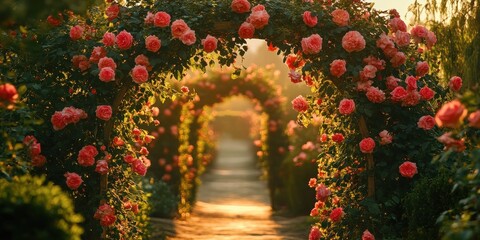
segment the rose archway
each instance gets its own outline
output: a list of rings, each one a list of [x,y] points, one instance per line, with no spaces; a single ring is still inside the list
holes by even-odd
[[[57,183],[70,188],[78,206],[82,206],[88,238],[102,233],[103,238],[132,239],[145,234],[145,199],[138,178],[145,174],[150,163],[145,146],[151,140],[147,132],[138,128],[138,124],[153,122],[151,108],[156,96],[162,100],[180,95],[164,83],[170,75],[180,80],[189,68],[203,69],[210,64],[230,65],[245,52],[245,38],[264,38],[271,48],[285,55],[296,54],[295,60],[289,64],[293,82],[306,81],[312,88],[312,95],[305,97],[300,96],[293,101],[294,108],[301,112],[299,122],[308,124],[313,114],[326,116],[322,133],[326,135],[342,133],[346,140],[338,146],[326,140],[326,152],[319,157],[319,177],[311,182],[317,191],[317,203],[313,212],[319,222],[312,230],[312,238],[358,238],[363,232],[381,237],[402,235],[402,228],[396,228],[402,213],[400,197],[410,190],[415,174],[426,175],[435,171],[428,160],[438,147],[433,144],[423,144],[434,134],[431,115],[436,107],[435,100],[445,92],[429,72],[428,64],[421,59],[436,42],[435,34],[420,26],[414,26],[408,34],[406,25],[395,11],[388,13],[375,11],[371,4],[357,0],[323,1],[269,1],[225,0],[212,2],[204,0],[187,3],[179,1],[146,1],[121,4],[108,0],[106,6],[94,7],[84,19],[67,11],[62,20],[48,21],[52,26],[48,33],[29,38],[38,44],[17,66],[19,82],[27,84],[29,104],[40,117],[50,122],[36,129],[35,134],[47,159],[45,166],[37,169]],[[374,227],[385,222],[385,227]]]

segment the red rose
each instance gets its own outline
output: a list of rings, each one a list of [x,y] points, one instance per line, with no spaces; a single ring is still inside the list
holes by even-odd
[[[183,45],[184,44],[188,46],[192,45],[196,42],[196,38],[195,31],[194,31],[190,29],[186,31],[178,38],[182,41]]]
[[[135,83],[139,84],[143,83],[147,81],[149,76],[148,72],[145,66],[140,65],[136,65],[132,70],[131,74],[132,78]]]
[[[351,99],[342,99],[339,104],[339,110],[340,114],[344,115],[348,115],[354,112],[356,107],[355,106],[355,102]]]
[[[253,38],[255,32],[255,28],[251,23],[245,22],[243,23],[242,23],[238,31],[239,37],[244,39]]]
[[[363,138],[359,144],[360,149],[362,153],[372,153],[376,145],[374,140],[371,138]]]
[[[424,87],[420,89],[419,94],[420,94],[422,99],[427,101],[432,99],[434,97],[435,93],[434,91],[427,86],[424,86]]]
[[[302,48],[302,52],[306,54],[316,54],[320,52],[322,48],[323,39],[322,39],[320,35],[316,34],[312,34],[312,35],[306,38],[302,38],[301,44]]]
[[[117,66],[115,62],[112,58],[106,57],[104,57],[100,59],[98,63],[98,68],[101,69],[106,67],[110,67],[111,69],[116,70]]]
[[[417,175],[417,168],[416,163],[410,162],[411,161],[407,161],[403,163],[399,166],[399,171],[402,176],[408,178],[412,178],[416,173]]]
[[[157,52],[161,47],[161,41],[158,37],[151,35],[147,37],[145,41],[145,45],[147,50],[153,52]]]
[[[204,51],[208,53],[211,52],[212,52],[217,48],[217,44],[218,40],[214,37],[210,35],[206,35],[208,36],[204,39],[202,39],[201,43],[202,43]]]
[[[51,120],[51,122],[53,126],[54,130],[58,131],[66,127],[67,123],[64,120],[62,112],[57,111],[52,115]]]
[[[124,30],[123,29],[116,37],[116,43],[119,49],[126,50],[130,48],[132,46],[133,42],[133,36],[128,32]]]
[[[62,19],[60,18],[56,18],[51,15],[50,14],[47,18],[47,22],[52,26],[56,26],[55,27],[60,25],[62,21]]]
[[[316,198],[318,201],[325,202],[329,196],[330,196],[331,192],[324,184],[321,184],[316,187]]]
[[[406,97],[408,93],[407,92],[403,87],[399,86],[390,92],[392,101],[401,101]]]
[[[77,159],[79,165],[84,166],[92,166],[95,162],[95,158],[98,154],[98,150],[92,145],[86,145],[88,146],[84,146],[79,152]]]
[[[308,103],[304,97],[300,95],[301,96],[297,96],[294,100],[292,100],[293,109],[299,112],[306,112],[309,107]]]
[[[365,230],[362,235],[362,239],[360,240],[375,240],[375,238],[373,234],[372,234],[367,230]]]
[[[106,160],[99,160],[96,165],[95,172],[99,173],[99,174],[103,175],[107,173],[108,173],[108,164]]]
[[[346,51],[350,53],[352,52],[356,52],[360,51],[364,49],[366,44],[364,37],[357,31],[350,31],[346,33],[342,39],[342,46],[345,50]]]
[[[462,80],[461,78],[457,76],[454,76],[450,79],[449,84],[449,88],[453,91],[459,91],[462,86]]]
[[[332,138],[331,136],[332,141],[339,143],[343,142],[344,138],[344,136],[340,133],[337,133],[333,134]]]
[[[334,208],[336,209],[332,210],[329,216],[330,220],[335,223],[335,222],[339,222],[344,215],[343,208]]]
[[[112,110],[111,106],[107,105],[98,105],[96,109],[96,117],[102,120],[107,121],[111,118],[112,114]]]
[[[303,21],[306,25],[310,27],[314,27],[318,22],[318,17],[316,16],[312,16],[312,13],[309,11],[305,11],[302,16],[303,17]]]
[[[137,159],[132,164],[133,171],[142,176],[145,176],[147,170],[147,166],[141,160]]]
[[[435,120],[432,116],[426,115],[424,116],[422,116],[417,123],[418,127],[423,129],[426,130],[432,130],[435,125]]]
[[[75,25],[77,26],[73,26],[70,30],[70,34],[69,35],[72,40],[77,40],[82,38],[84,29],[82,29],[84,28],[78,25]]]
[[[115,79],[115,70],[110,67],[103,67],[105,68],[101,68],[99,72],[99,79],[104,82],[108,82],[116,80]]]
[[[337,78],[342,76],[346,71],[346,61],[341,59],[335,59],[337,60],[333,60],[331,64],[330,62],[330,72],[332,76],[337,77]]]
[[[469,126],[475,128],[480,128],[480,110],[477,110],[477,111],[470,113],[469,118],[468,116]]]
[[[270,17],[266,10],[264,9],[263,5],[258,5],[251,10],[253,10],[249,17],[247,18],[247,22],[251,23],[256,29],[261,29],[268,24],[269,19]]]
[[[100,47],[94,47],[91,54],[89,61],[94,63],[98,63],[98,62],[101,58],[105,57],[107,53],[105,49],[106,48]]]
[[[231,8],[233,12],[240,13],[245,13],[250,11],[250,6],[251,8],[250,2],[249,4],[248,0],[233,0],[231,4]]]
[[[149,58],[142,54],[140,55],[138,55],[135,59],[135,64],[137,65],[141,65],[146,67],[150,65],[149,62]]]
[[[76,173],[72,173],[68,172],[64,175],[66,178],[66,183],[69,188],[73,190],[77,189],[83,182],[82,178]]]
[[[103,36],[102,43],[106,46],[113,46],[115,43],[115,39],[116,37],[114,33],[106,32]]]
[[[166,27],[170,25],[171,17],[168,13],[161,11],[162,12],[157,12],[154,16],[154,21],[153,19],[154,26],[161,27]]]
[[[19,95],[15,86],[9,83],[5,83],[0,85],[0,107],[6,106],[9,107],[9,105],[15,103],[17,100]]]
[[[347,26],[349,22],[350,18],[349,13],[346,11],[342,9],[336,9],[331,13],[332,17],[332,21],[336,24],[341,27],[343,26]]]
[[[468,112],[464,105],[458,100],[454,100],[452,101],[447,103],[442,106],[435,116],[435,120],[436,124],[440,127],[444,127],[455,128],[459,126],[462,123]]]
[[[42,155],[38,154],[40,155],[36,155],[32,157],[32,165],[36,167],[42,167],[46,162],[46,157]]]
[[[416,69],[416,75],[420,77],[424,76],[425,75],[429,72],[429,66],[427,62],[423,61],[424,62],[417,62]]]
[[[110,21],[118,17],[119,11],[120,13],[120,9],[119,5],[115,4],[112,4],[106,9],[105,14],[107,15],[107,19]]]
[[[309,240],[321,240],[319,239],[323,236],[322,235],[319,228],[315,226],[311,228],[309,235]]]
[[[180,38],[186,31],[190,30],[189,26],[186,24],[184,20],[180,19],[179,20],[175,20],[171,25],[171,32],[173,37],[176,38]]]

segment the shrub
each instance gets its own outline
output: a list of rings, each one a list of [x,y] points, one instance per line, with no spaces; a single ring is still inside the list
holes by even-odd
[[[150,215],[154,217],[168,218],[172,218],[175,214],[178,200],[178,197],[174,194],[169,186],[164,182],[160,180],[155,180],[152,178],[149,182],[145,181],[143,186],[145,191],[149,194],[149,203],[151,210]]]
[[[15,179],[11,182],[4,179],[0,179],[0,218],[9,221],[4,221],[0,226],[0,236],[4,239],[11,239],[15,240],[26,239],[49,240],[53,239],[58,240],[79,240],[83,230],[78,224],[83,220],[82,216],[75,213],[72,201],[60,188],[52,183],[45,183],[45,178],[33,177],[27,175]]]

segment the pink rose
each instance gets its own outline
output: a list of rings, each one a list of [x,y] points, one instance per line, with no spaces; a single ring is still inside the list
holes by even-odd
[[[331,195],[331,191],[322,183],[316,187],[316,198],[318,201],[325,202],[330,195]]]
[[[111,118],[112,114],[112,110],[111,106],[107,105],[98,105],[96,109],[96,117],[102,120],[107,121]]]
[[[45,165],[46,161],[46,157],[44,155],[38,154],[40,155],[36,155],[32,157],[32,166],[37,167],[41,167]]]
[[[82,29],[84,28],[78,25],[75,25],[77,26],[73,26],[70,30],[70,34],[69,35],[72,40],[77,40],[82,38],[84,29]]]
[[[116,43],[115,42],[116,37],[114,33],[106,32],[103,36],[102,43],[106,46],[112,46]]]
[[[427,62],[425,61],[421,61],[423,62],[417,62],[416,67],[416,75],[420,77],[424,76],[425,75],[429,72],[429,66]]]
[[[147,14],[145,18],[144,19],[144,23],[148,25],[153,24],[155,20],[155,15],[153,13],[149,12],[147,12]]]
[[[398,83],[402,81],[401,80],[397,78],[394,77],[394,76],[390,76],[386,78],[386,85],[389,90],[394,90],[397,86],[398,88]]]
[[[100,59],[98,63],[98,68],[101,69],[106,67],[110,67],[111,69],[116,70],[117,65],[116,64],[112,58],[106,57],[104,57]]]
[[[380,139],[381,137],[380,144],[383,145],[390,144],[392,142],[393,138],[390,133],[386,130],[384,130],[379,133]]]
[[[374,140],[371,138],[363,138],[359,144],[360,150],[363,153],[372,153],[376,145]]]
[[[372,88],[373,81],[371,80],[365,80],[367,81],[363,80],[365,81],[358,81],[356,82],[357,84],[356,90],[359,91],[364,91],[366,92],[371,86]]]
[[[375,78],[377,70],[377,68],[372,65],[366,65],[361,72],[360,70],[360,76],[361,80],[365,81],[366,80]]]
[[[180,19],[179,20],[175,20],[171,25],[171,32],[173,37],[175,38],[179,38],[189,30],[190,30],[189,26],[186,24],[184,20]]]
[[[6,84],[0,84],[0,107],[7,106],[7,109],[11,103],[12,104],[16,102],[19,96],[17,90],[15,86],[9,83],[4,83]]]
[[[379,59],[373,56],[369,56],[369,57],[363,59],[363,61],[365,64],[374,66],[377,70],[381,70],[385,69],[385,60],[381,59]]]
[[[405,80],[406,86],[407,84],[407,89],[408,91],[412,91],[417,89],[417,79],[415,77],[411,76],[407,76],[407,78]]]
[[[404,21],[399,18],[400,17],[397,17],[390,19],[389,24],[388,24],[393,33],[398,31],[405,32],[407,31],[407,27]]]
[[[74,67],[79,68],[80,68],[81,61],[82,62],[87,62],[89,65],[89,62],[86,56],[84,55],[74,55],[71,60]]]
[[[469,118],[468,116],[469,126],[475,128],[480,128],[480,110],[477,110],[477,111],[470,113]]]
[[[319,53],[322,48],[322,41],[323,41],[320,35],[316,34],[312,34],[312,35],[306,38],[302,38],[301,44],[303,53],[308,54],[315,54]]]
[[[427,86],[424,86],[424,87],[420,89],[419,93],[420,93],[422,99],[427,101],[432,99],[434,97],[435,93],[434,91]]]
[[[98,62],[101,58],[105,57],[107,53],[105,49],[102,47],[94,47],[92,51],[91,56],[90,55],[89,61],[93,63],[98,63]]]
[[[399,166],[399,171],[402,176],[408,178],[413,178],[414,175],[417,174],[417,168],[416,163],[410,162],[411,161],[406,161]]]
[[[459,91],[462,86],[462,78],[461,78],[457,76],[452,76],[454,77],[450,78],[449,83],[449,88],[453,91]]]
[[[303,16],[303,21],[306,25],[310,27],[314,27],[318,22],[318,17],[316,16],[312,16],[311,11],[305,11],[302,16]]]
[[[101,68],[99,74],[99,79],[104,82],[108,82],[116,80],[115,79],[115,70],[110,67],[103,67],[105,68]]]
[[[145,39],[145,45],[147,50],[153,52],[157,52],[161,47],[161,41],[158,37],[151,35]]]
[[[107,173],[108,173],[108,164],[106,160],[99,160],[96,165],[95,172],[99,173],[99,174],[103,175]]]
[[[398,67],[404,64],[405,64],[406,60],[406,55],[402,52],[396,52],[395,54],[390,61],[393,67]]]
[[[100,225],[106,227],[113,225],[116,220],[116,216],[114,215],[104,215],[100,220]]]
[[[339,110],[340,114],[347,115],[348,115],[354,112],[355,110],[355,104],[354,100],[350,99],[342,99],[339,104]]]
[[[68,172],[63,175],[66,177],[66,183],[69,188],[73,190],[79,189],[78,188],[83,182],[82,178],[76,173],[72,173]]]
[[[415,41],[415,43],[420,43],[422,38],[426,38],[428,34],[428,30],[423,26],[419,25],[415,25],[410,31],[410,32],[413,37]]]
[[[118,4],[112,4],[106,9],[105,14],[107,15],[107,19],[110,21],[118,17],[119,11],[120,13],[120,8]]]
[[[98,154],[98,152],[96,148],[92,145],[86,145],[88,146],[84,146],[79,152],[77,159],[79,165],[87,167],[87,166],[91,166],[94,164],[95,160],[95,158]]]
[[[417,123],[417,126],[422,129],[426,130],[430,130],[434,128],[435,124],[435,118],[429,115],[424,115],[426,116],[422,116]]]
[[[310,231],[308,240],[320,240],[321,236],[322,238],[322,233],[321,233],[319,228],[315,226],[313,227],[312,227]]]
[[[139,84],[143,83],[147,81],[149,76],[146,67],[141,65],[136,65],[132,70],[131,74],[132,78],[135,83]]]
[[[137,159],[132,164],[133,171],[138,174],[142,176],[145,176],[147,169],[146,165],[141,160]]]
[[[203,46],[204,51],[208,53],[213,52],[217,47],[217,42],[218,42],[217,38],[214,37],[210,35],[207,35],[207,37],[201,41]]]
[[[410,43],[410,34],[406,32],[402,31],[397,31],[395,34],[395,35],[394,39],[396,43],[399,47],[408,46]]]
[[[195,31],[191,30],[187,30],[179,39],[183,42],[182,43],[189,46],[194,44],[196,41]]]
[[[362,239],[360,240],[375,240],[375,239],[374,235],[367,230],[365,230],[362,235]]]
[[[299,112],[306,112],[309,107],[308,103],[305,98],[301,95],[298,96],[292,100],[293,109]]]
[[[251,10],[253,10],[251,14],[250,15],[247,19],[247,22],[251,23],[256,29],[261,29],[268,24],[269,19],[270,17],[266,10],[264,9],[263,5],[258,5]],[[262,6],[263,8],[263,10],[257,10],[255,11],[254,9],[258,8],[258,6]]]
[[[394,44],[390,38],[389,36],[384,33],[383,32],[378,40],[377,38],[376,45],[377,47],[383,50],[387,48],[394,48]]]
[[[430,49],[436,44],[437,40],[436,36],[433,32],[429,31],[428,31],[426,39],[426,45],[428,49]]]
[[[329,216],[330,220],[335,223],[335,222],[339,222],[342,218],[344,215],[343,208],[334,208],[336,209],[332,210]]]
[[[251,23],[245,22],[243,23],[242,23],[238,31],[239,36],[244,39],[253,38],[255,32],[255,28]]]
[[[337,77],[341,77],[346,71],[346,61],[341,59],[336,59],[335,61],[334,59],[330,65],[330,72],[332,76]]]
[[[231,8],[233,12],[238,13],[246,13],[250,11],[250,8],[251,6],[248,0],[233,0],[231,4]]]
[[[301,73],[299,73],[294,70],[290,70],[290,72],[288,74],[289,78],[290,76],[290,81],[293,83],[298,83],[302,81],[302,77]]]
[[[414,106],[418,104],[421,98],[420,94],[415,90],[409,90],[408,92],[407,90],[407,94],[404,99],[403,97],[402,104],[402,106]]]
[[[381,90],[375,87],[370,87],[367,91],[366,95],[369,101],[373,102],[374,103],[380,103],[384,101],[385,99],[385,93]]]
[[[161,27],[161,28],[166,27],[170,25],[171,17],[168,13],[161,11],[162,12],[158,12],[154,15],[153,24],[154,22],[154,26]]]
[[[132,46],[133,42],[133,36],[128,32],[124,30],[123,29],[116,37],[116,43],[118,48],[123,50],[127,50],[128,49]]]
[[[105,203],[106,204],[101,205],[96,211],[94,215],[94,218],[100,220],[100,225],[106,227],[113,225],[116,220],[115,211],[115,209],[109,205]]]
[[[342,9],[337,9],[333,11],[332,10],[331,16],[332,14],[332,21],[336,24],[341,27],[346,26],[348,25],[350,18],[349,13],[346,11]]]
[[[365,40],[361,34],[357,31],[350,31],[346,33],[342,39],[342,46],[346,51],[350,53],[352,52],[356,52],[360,51],[364,49],[366,44]]]
[[[149,59],[145,55],[142,54],[138,55],[135,59],[135,64],[137,65],[141,65],[146,67],[150,65],[149,63]]]
[[[63,114],[61,112],[57,111],[52,115],[51,120],[51,122],[53,126],[54,130],[58,131],[66,127],[67,123],[64,121]]]
[[[444,127],[455,128],[459,126],[463,121],[467,114],[467,110],[463,104],[458,100],[457,99],[443,105],[440,109],[436,114],[435,116],[435,120],[436,124],[440,127]]]

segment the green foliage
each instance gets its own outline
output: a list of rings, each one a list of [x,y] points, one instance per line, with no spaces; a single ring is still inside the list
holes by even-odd
[[[66,240],[79,240],[83,231],[79,224],[83,219],[81,215],[75,213],[73,203],[67,194],[62,191],[60,187],[54,185],[50,182],[46,183],[44,178],[27,176],[17,177],[11,182],[4,179],[0,179],[0,216],[4,220],[0,226],[0,233],[2,238],[15,240],[32,239],[47,240],[51,239]]]
[[[160,180],[154,181],[153,177],[149,182],[144,181],[143,188],[145,192],[149,194],[149,199],[148,201],[151,209],[149,214],[154,217],[168,218],[172,218],[175,214],[178,198],[174,194],[168,185],[168,184]]]

